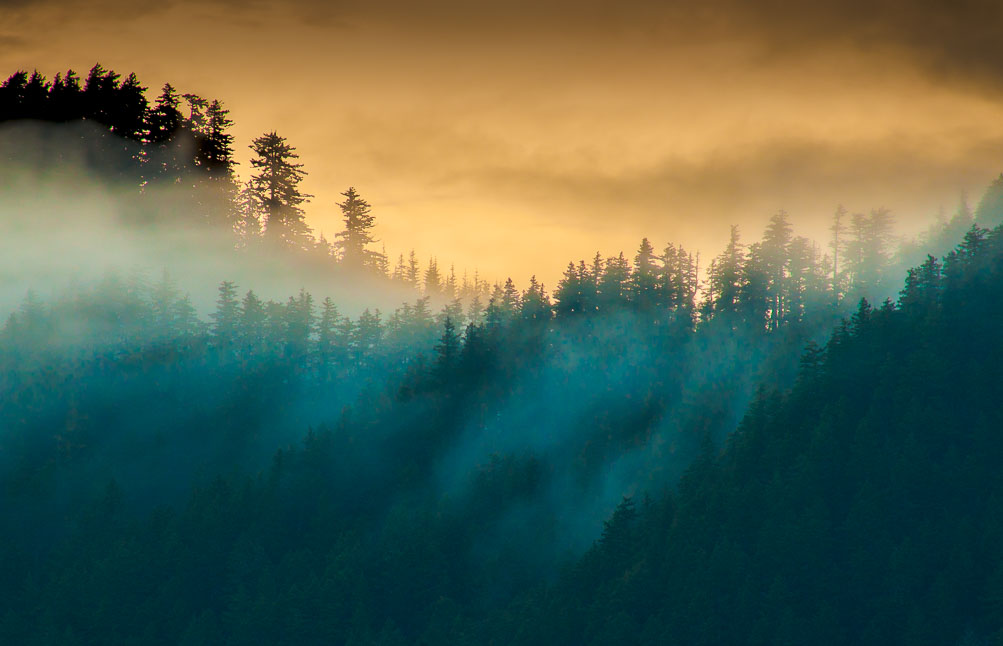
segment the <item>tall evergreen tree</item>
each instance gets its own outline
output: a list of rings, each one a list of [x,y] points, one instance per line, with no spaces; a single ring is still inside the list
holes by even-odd
[[[437,265],[437,260],[434,258],[430,258],[429,263],[424,275],[424,291],[425,295],[434,297],[439,296],[442,292],[442,278]]]
[[[163,183],[178,183],[188,170],[187,153],[188,141],[184,135],[184,117],[180,110],[180,97],[173,86],[168,83],[163,86],[161,94],[156,100],[154,107],[148,112],[145,180],[148,184]]]
[[[217,344],[221,346],[228,346],[234,342],[239,328],[240,309],[235,282],[230,281],[224,281],[219,285],[216,309],[210,316],[213,323],[212,332]]]
[[[266,312],[265,305],[252,290],[248,290],[241,302],[239,326],[239,338],[242,351],[247,355],[254,354],[263,348],[265,338]]]
[[[646,237],[641,242],[637,253],[634,259],[634,269],[630,276],[631,299],[637,308],[643,311],[654,309],[659,304],[658,291],[658,271],[654,249]]]
[[[305,176],[302,165],[293,161],[299,157],[294,148],[285,139],[273,131],[254,139],[250,147],[255,155],[251,160],[251,167],[256,170],[250,181],[250,192],[264,215],[264,235],[267,240],[287,248],[301,250],[308,248],[311,240],[309,228],[304,220],[304,212],[301,205],[313,197],[300,191],[299,185]]]
[[[552,317],[553,311],[551,303],[547,295],[543,284],[537,281],[536,277],[534,274],[530,279],[530,285],[521,297],[520,310],[521,317],[523,321],[536,323],[549,321]]]
[[[458,360],[461,347],[460,336],[456,333],[455,324],[450,316],[446,316],[443,322],[443,332],[435,346],[435,355],[434,376],[437,382],[442,385],[449,383]]]
[[[346,266],[352,268],[365,268],[377,269],[380,265],[381,254],[365,247],[375,241],[372,235],[372,229],[374,225],[374,217],[371,213],[371,205],[358,194],[354,187],[349,187],[343,194],[345,201],[338,203],[345,221],[345,230],[337,235],[336,247],[341,250],[341,262]]]
[[[412,249],[409,254],[407,267],[405,277],[406,282],[414,288],[419,289],[419,263],[415,251]]]
[[[556,309],[557,316],[564,317],[583,314],[584,310],[585,297],[584,288],[587,278],[579,268],[570,260],[567,267],[555,291]]]
[[[214,100],[206,105],[203,134],[199,141],[199,147],[196,153],[196,160],[198,164],[210,178],[218,180],[231,180],[235,163],[233,156],[233,149],[234,137],[228,130],[233,126],[233,122],[229,117],[229,110],[225,109],[220,101]]]

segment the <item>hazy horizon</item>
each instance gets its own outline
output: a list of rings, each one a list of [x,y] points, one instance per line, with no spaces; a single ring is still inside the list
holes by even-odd
[[[914,7],[903,21],[895,3],[878,3],[865,16],[835,3],[783,12],[771,3],[754,10],[726,0],[700,11],[636,0],[614,11],[602,3],[488,4],[473,8],[446,1],[413,8],[404,3],[340,4],[332,9],[306,0],[292,5],[175,2],[136,7],[111,0],[96,5],[56,0],[37,3],[3,2],[6,19],[0,26],[0,65],[8,72],[37,69],[49,78],[71,66],[82,75],[96,62],[123,74],[135,71],[153,101],[163,83],[224,102],[232,112],[239,175],[247,178],[250,139],[275,129],[295,146],[308,174],[302,189],[316,196],[306,208],[307,223],[329,238],[343,227],[335,202],[350,184],[373,204],[377,235],[393,260],[414,248],[423,264],[434,255],[447,272],[450,264],[498,281],[510,275],[522,286],[535,273],[552,289],[568,260],[594,254],[633,253],[642,235],[659,248],[672,241],[709,258],[721,251],[731,224],[739,224],[747,241],[757,239],[771,214],[784,208],[799,232],[823,243],[829,219],[839,202],[852,212],[887,206],[905,235],[927,225],[941,207],[949,216],[964,191],[973,203],[1002,168],[1003,113],[992,74],[1000,62],[991,47],[992,4],[969,3],[945,13],[935,5]]]

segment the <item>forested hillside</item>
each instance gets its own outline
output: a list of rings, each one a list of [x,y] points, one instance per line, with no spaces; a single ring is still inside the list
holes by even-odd
[[[969,231],[961,245],[941,261],[932,257],[909,273],[898,301],[874,308],[865,301],[822,347],[810,344],[803,355],[797,383],[788,391],[760,390],[738,428],[719,451],[709,450],[694,462],[674,492],[660,497],[624,499],[594,547],[553,585],[524,599],[491,630],[518,633],[522,643],[717,644],[990,644],[1003,639],[1000,537],[1003,526],[999,465],[1003,457],[1003,390],[1001,324],[1003,320],[1003,229]]]
[[[1003,176],[990,186],[974,211],[966,203],[914,241],[899,240],[887,209],[851,214],[838,207],[825,244],[797,235],[785,211],[769,216],[760,239],[746,244],[737,227],[710,263],[672,242],[657,248],[645,238],[632,253],[570,261],[552,292],[532,276],[521,290],[513,279],[489,281],[400,254],[393,268],[371,232],[378,211],[350,187],[339,205],[346,228],[331,242],[314,237],[305,221],[295,149],[274,132],[253,140],[252,178],[236,178],[228,113],[220,103],[166,88],[151,108],[139,81],[95,66],[82,84],[71,71],[49,82],[38,74],[15,73],[0,88],[0,141],[8,174],[31,182],[1,182],[3,223],[21,245],[36,233],[26,192],[73,171],[71,190],[94,183],[108,190],[115,231],[142,232],[144,244],[169,238],[187,273],[213,282],[183,284],[163,266],[114,266],[57,282],[40,260],[31,280],[9,261],[0,302],[9,314],[0,337],[0,642],[16,644],[509,644],[919,644],[992,643],[1003,635],[1003,573],[999,551],[1003,407]],[[284,276],[285,296],[262,296],[251,266],[300,268]],[[326,294],[347,277],[354,290],[347,304]],[[206,236],[214,239],[212,263],[190,249]],[[214,303],[201,307],[190,289],[215,290]],[[54,228],[68,211],[52,210],[44,222]],[[317,288],[288,283],[310,272]]]

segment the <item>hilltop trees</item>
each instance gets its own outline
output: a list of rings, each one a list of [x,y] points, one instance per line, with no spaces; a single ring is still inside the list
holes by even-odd
[[[21,146],[7,151],[16,160],[38,155],[32,162],[45,165],[80,159],[95,177],[115,183],[117,188],[133,184],[140,195],[156,201],[153,208],[134,209],[132,214],[148,220],[152,212],[170,213],[170,217],[192,223],[218,224],[236,228],[239,224],[239,191],[233,173],[233,136],[228,132],[233,124],[220,100],[209,101],[193,94],[181,94],[169,83],[165,84],[151,107],[144,88],[135,74],[123,76],[96,63],[82,80],[73,70],[58,74],[50,84],[40,73],[16,72],[0,85],[0,122],[24,119],[74,125],[74,136],[59,140],[56,149],[51,149],[53,139],[42,137],[42,146]],[[65,145],[71,145],[78,154],[63,154]]]
[[[83,155],[64,155],[59,147],[5,146],[4,157],[35,156],[45,164],[81,157],[94,173],[117,184],[134,184],[140,199],[127,215],[139,222],[169,218],[184,221],[185,226],[207,224],[234,231],[233,247],[248,253],[265,252],[260,240],[270,241],[270,248],[303,251],[306,261],[339,262],[345,269],[365,269],[430,296],[438,304],[461,295],[467,307],[473,294],[459,287],[454,271],[440,270],[433,257],[426,270],[420,267],[415,252],[401,255],[390,273],[385,255],[375,249],[373,207],[351,186],[338,204],[345,226],[332,243],[314,239],[305,221],[304,206],[311,196],[300,189],[306,174],[294,147],[274,131],[253,139],[250,180],[244,185],[235,175],[233,123],[223,103],[164,85],[151,106],[146,99],[146,89],[134,74],[123,75],[97,64],[82,78],[70,69],[50,82],[39,72],[16,71],[0,85],[0,121],[31,120],[73,125],[74,135],[66,140],[83,147]],[[831,229],[832,239],[825,253],[809,241],[795,236],[786,213],[774,214],[761,240],[741,242],[736,227],[723,253],[714,259],[701,282],[698,257],[671,243],[659,253],[646,238],[634,254],[593,257],[570,265],[554,293],[558,317],[617,311],[626,304],[656,324],[678,320],[697,324],[723,316],[736,325],[742,320],[775,331],[804,317],[808,300],[825,296],[835,310],[864,296],[888,297],[893,291],[889,279],[896,239],[892,234],[893,217],[886,208],[850,215],[840,206]],[[964,201],[946,226],[922,243],[939,250],[966,231],[975,220],[989,225],[1003,219],[1003,177],[992,184],[974,213]],[[499,285],[497,308],[511,313],[520,294],[512,288],[505,297]],[[488,307],[489,290],[482,285],[475,287],[480,302],[474,311]]]

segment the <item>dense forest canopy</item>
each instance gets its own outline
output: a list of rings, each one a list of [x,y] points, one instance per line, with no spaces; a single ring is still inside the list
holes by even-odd
[[[95,184],[114,192],[99,233],[137,249],[127,264],[110,263],[72,283],[31,290],[32,261],[11,248],[2,297],[18,294],[0,337],[0,572],[0,639],[6,643],[584,644],[979,643],[1001,636],[998,483],[1003,298],[1003,175],[988,188],[974,212],[963,199],[956,212],[910,243],[899,244],[887,209],[854,214],[835,208],[830,239],[821,244],[798,235],[787,212],[773,213],[758,240],[733,227],[722,251],[707,262],[677,244],[641,240],[635,251],[570,260],[558,284],[491,282],[409,256],[390,261],[371,231],[379,211],[350,186],[338,206],[346,228],[331,241],[313,235],[304,219],[303,168],[292,144],[273,131],[252,140],[252,177],[242,183],[234,173],[232,123],[224,105],[166,86],[152,104],[140,82],[95,65],[86,76],[15,73],[0,86],[0,142],[5,168],[3,222],[25,246],[66,213],[24,195],[59,188],[61,202]],[[349,278],[351,302],[334,299],[318,276]],[[212,302],[196,303],[186,285],[209,280]],[[183,287],[170,258],[178,253],[186,283]],[[280,297],[276,290],[312,275]]]

